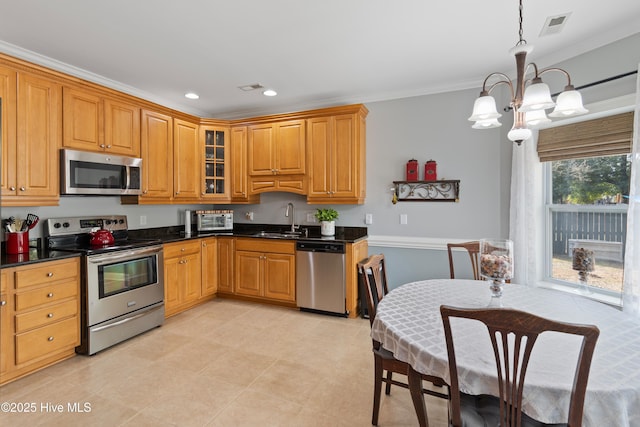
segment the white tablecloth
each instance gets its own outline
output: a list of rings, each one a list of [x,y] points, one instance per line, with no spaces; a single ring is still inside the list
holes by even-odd
[[[585,401],[584,427],[617,426],[640,426],[640,321],[616,309],[580,296],[552,290],[508,284],[504,287],[503,306],[529,312],[551,319],[574,323],[595,324],[601,329],[592,364]],[[484,281],[437,279],[405,284],[391,291],[379,304],[371,335],[400,360],[407,362],[419,372],[439,376],[449,381],[447,354],[439,308],[442,304],[470,308],[482,308],[488,305],[490,298],[489,283]],[[527,374],[523,405],[523,410],[535,419],[549,423],[566,422],[576,357],[578,340],[571,342],[574,337],[546,332],[538,339]],[[481,324],[453,318],[452,324],[458,361],[461,391],[471,394],[497,394],[495,362],[486,330]]]

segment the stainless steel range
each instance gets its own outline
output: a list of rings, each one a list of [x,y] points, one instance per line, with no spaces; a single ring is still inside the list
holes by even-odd
[[[48,219],[45,226],[46,242],[50,249],[79,252],[83,254],[81,294],[82,298],[81,345],[76,348],[76,352],[90,355],[162,324],[164,320],[164,287],[162,246],[160,240],[129,240],[126,215],[56,218]],[[113,243],[106,245],[96,245],[96,238],[92,239],[92,233],[99,229],[107,229],[114,235]]]

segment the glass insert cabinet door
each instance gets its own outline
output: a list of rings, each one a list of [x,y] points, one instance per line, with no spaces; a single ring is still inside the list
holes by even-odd
[[[204,142],[203,146],[204,152],[204,187],[203,195],[224,195],[227,189],[226,172],[226,153],[228,141],[228,133],[227,129],[222,129],[208,128],[204,130]]]

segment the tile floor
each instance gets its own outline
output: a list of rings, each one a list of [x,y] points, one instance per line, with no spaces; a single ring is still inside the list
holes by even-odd
[[[373,361],[368,320],[337,318],[266,305],[221,299],[217,299],[169,319],[160,327],[90,357],[78,356],[0,388],[0,402],[35,404],[36,413],[12,414],[0,412],[0,425],[9,426],[211,426],[370,426],[373,388]],[[394,386],[390,397],[383,394],[379,426],[416,426],[417,422],[408,391]],[[446,402],[427,396],[430,426],[447,426]],[[85,412],[70,412],[68,406],[75,404]],[[64,412],[52,411],[61,403]]]

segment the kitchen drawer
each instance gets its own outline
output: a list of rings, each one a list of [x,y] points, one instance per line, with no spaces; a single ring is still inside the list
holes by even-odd
[[[73,317],[68,319],[24,333],[16,335],[16,364],[19,365],[56,352],[63,349],[79,345],[79,328],[78,317]]]
[[[236,250],[252,251],[257,252],[276,253],[295,254],[295,242],[290,240],[286,241],[274,239],[246,238],[238,238],[236,241]]]
[[[191,254],[195,254],[200,252],[200,244],[199,240],[192,240],[190,241],[180,242],[176,243],[166,244],[163,246],[164,256],[166,258],[172,258],[179,257],[183,255]]]
[[[15,315],[16,333],[20,333],[34,328],[50,324],[71,316],[76,316],[78,313],[78,302],[76,298],[66,301],[26,313]]]
[[[78,295],[79,285],[77,280],[74,280],[49,286],[45,286],[37,289],[16,293],[15,297],[16,311],[19,311],[45,304],[48,304],[60,301],[67,298],[73,297]]]
[[[53,283],[60,280],[72,278],[79,276],[79,262],[77,258],[72,260],[56,261],[47,262],[36,267],[28,268],[28,267],[16,269],[15,274],[15,288],[18,289],[36,285],[40,285],[49,283]]]

